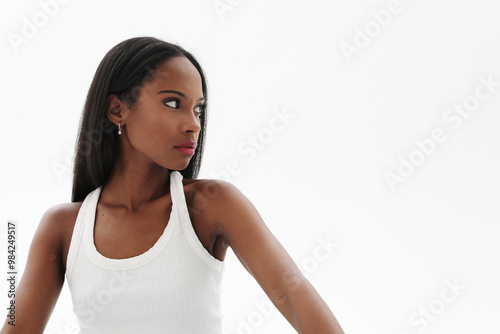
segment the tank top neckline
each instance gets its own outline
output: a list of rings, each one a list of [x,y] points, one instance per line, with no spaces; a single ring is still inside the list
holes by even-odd
[[[96,218],[98,201],[102,190],[102,186],[95,189],[91,195],[86,210],[89,214],[85,223],[83,235],[83,243],[88,256],[93,263],[104,269],[117,270],[125,270],[139,267],[153,260],[162,252],[171,236],[174,228],[178,223],[179,216],[178,213],[178,208],[180,197],[176,190],[183,191],[182,176],[179,171],[173,170],[170,173],[170,190],[172,201],[171,210],[169,220],[161,235],[152,247],[143,253],[132,257],[119,259],[108,258],[100,253],[95,246],[94,237],[94,230]]]

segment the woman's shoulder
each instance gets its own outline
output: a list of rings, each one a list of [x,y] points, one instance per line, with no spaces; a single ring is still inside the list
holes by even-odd
[[[47,229],[50,231],[57,231],[57,235],[63,237],[62,241],[65,241],[65,238],[69,232],[71,235],[77,217],[83,201],[78,202],[74,202],[62,203],[54,205],[48,208],[43,215],[40,222],[39,227],[41,229]]]
[[[190,189],[196,197],[209,198],[216,199],[214,198],[222,199],[220,195],[225,192],[232,189],[236,189],[236,187],[230,182],[218,179],[184,179],[187,181],[183,184],[193,189]]]
[[[65,262],[71,238],[77,217],[83,201],[78,202],[73,202],[56,204],[48,208],[43,215],[41,219],[36,233],[45,240],[51,243],[61,253],[63,266],[65,268]]]
[[[70,202],[57,204],[50,207],[46,210],[42,217],[41,222],[46,224],[53,225],[66,225],[68,222],[68,220],[72,221],[72,218],[76,218],[83,201],[78,202]]]
[[[191,200],[194,208],[203,209],[204,215],[207,215],[206,218],[214,220],[218,220],[226,213],[228,208],[231,208],[234,203],[243,197],[247,197],[234,185],[228,181],[217,179],[198,179],[194,182],[188,183],[193,185],[191,191],[192,195]]]

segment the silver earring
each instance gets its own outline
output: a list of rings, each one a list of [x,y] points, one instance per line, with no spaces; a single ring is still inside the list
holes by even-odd
[[[118,135],[121,135],[122,131],[121,133],[121,124],[120,126],[121,122],[119,122],[118,131]]]

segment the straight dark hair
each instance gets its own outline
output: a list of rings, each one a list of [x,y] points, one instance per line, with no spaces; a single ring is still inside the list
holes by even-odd
[[[188,166],[180,172],[184,178],[197,179],[202,159],[207,117],[207,85],[204,73],[200,65],[194,56],[180,46],[152,37],[135,37],[124,41],[113,47],[105,56],[99,64],[88,92],[80,122],[76,145],[73,175],[72,202],[82,201],[92,191],[98,187],[105,184],[109,178],[113,165],[116,151],[117,139],[117,127],[107,118],[107,99],[109,95],[114,94],[134,108],[140,92],[146,83],[150,83],[159,76],[166,75],[158,69],[167,61],[175,57],[185,57],[197,68],[202,80],[202,89],[205,99],[204,111],[200,116],[200,132],[198,138],[198,144]]]

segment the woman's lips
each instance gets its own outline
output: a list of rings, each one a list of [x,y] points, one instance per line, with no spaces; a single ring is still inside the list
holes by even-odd
[[[176,147],[174,148],[182,153],[189,155],[193,155],[195,151],[195,149],[194,148],[182,147]]]
[[[187,148],[191,148],[195,149],[197,145],[197,142],[195,141],[185,141],[173,147],[175,148],[179,148],[183,147]]]
[[[190,155],[193,155],[197,145],[197,142],[195,141],[185,141],[174,147],[176,149],[182,153]]]

